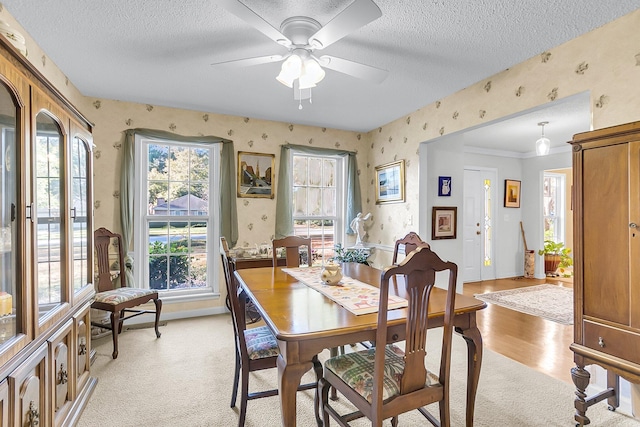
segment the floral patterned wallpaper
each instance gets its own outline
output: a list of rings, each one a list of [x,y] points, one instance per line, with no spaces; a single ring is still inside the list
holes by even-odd
[[[613,22],[490,77],[369,133],[368,179],[368,191],[363,191],[367,208],[362,208],[373,213],[373,220],[368,223],[368,241],[381,247],[374,260],[374,265],[381,266],[390,264],[392,243],[411,230],[418,231],[417,219],[419,215],[418,192],[419,163],[418,150],[422,142],[484,123],[588,90],[591,96],[594,129],[640,120],[640,41],[637,30],[640,26],[640,9]],[[402,158],[406,159],[406,203],[375,205],[374,166]],[[427,241],[431,236],[420,236]]]
[[[366,134],[268,121],[157,106],[83,97],[24,30],[29,58],[40,71],[94,123],[95,205],[95,224],[118,230],[120,151],[123,131],[129,128],[142,127],[167,130],[184,135],[216,135],[234,140],[236,150],[276,154],[276,170],[279,159],[279,146],[284,143],[307,144],[358,151],[358,160],[363,199],[363,212],[372,212],[373,218],[367,223],[368,241],[378,246],[373,263],[378,266],[390,263],[392,243],[410,230],[418,230],[419,206],[418,200],[419,146],[422,142],[522,111],[584,91],[591,91],[593,128],[601,128],[640,119],[640,44],[636,33],[640,23],[640,9],[613,22],[490,77]],[[270,240],[273,234],[276,199],[239,199],[237,200],[240,226],[239,245],[251,245]],[[406,203],[375,205],[375,166],[401,159],[406,159]],[[5,10],[0,10],[0,18],[16,29],[22,28]]]
[[[95,200],[95,225],[119,229],[119,176],[117,172],[121,161],[120,153],[123,131],[130,128],[151,128],[170,131],[183,135],[217,135],[233,140],[236,152],[241,151],[275,154],[275,173],[277,177],[280,158],[280,145],[289,143],[344,149],[364,153],[362,135],[352,132],[260,120],[243,117],[229,116],[163,107],[100,99],[94,99],[92,105],[91,118],[97,123],[93,133],[96,146],[94,154],[94,167],[96,174],[101,177],[94,182]],[[237,198],[239,229],[238,246],[251,246],[272,240],[275,228],[275,214],[277,199],[255,198]],[[366,163],[366,155],[359,154],[359,163]]]

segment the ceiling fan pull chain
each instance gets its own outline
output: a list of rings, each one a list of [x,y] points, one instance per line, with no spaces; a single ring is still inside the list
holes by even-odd
[[[309,92],[309,103],[312,104],[312,90],[310,87]]]
[[[302,103],[302,99],[301,90],[299,87],[298,91],[299,89],[299,110],[302,110],[303,108]]]

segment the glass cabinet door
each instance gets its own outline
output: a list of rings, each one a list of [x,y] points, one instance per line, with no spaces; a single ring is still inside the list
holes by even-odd
[[[88,188],[88,172],[89,146],[87,142],[76,136],[71,143],[71,201],[72,205],[71,214],[72,223],[73,261],[73,287],[74,293],[80,290],[90,282],[89,271],[89,244],[91,240],[89,233],[89,214],[91,211],[88,205],[89,201]]]
[[[16,156],[17,105],[12,95],[4,84],[0,83],[0,348],[18,334],[22,332],[21,317],[22,304],[21,287],[18,283],[19,253],[17,246],[18,241],[17,234],[19,230],[17,216],[17,211],[19,184]]]
[[[61,174],[63,170],[63,136],[56,121],[44,112],[39,112],[36,119],[35,158],[36,175],[35,180],[35,203],[37,223],[36,249],[37,257],[37,299],[40,319],[63,301],[64,265],[64,248],[62,244],[64,235],[62,219],[63,194],[64,188]]]

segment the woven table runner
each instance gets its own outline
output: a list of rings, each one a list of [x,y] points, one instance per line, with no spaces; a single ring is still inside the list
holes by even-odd
[[[321,279],[322,267],[301,267],[299,268],[283,268],[282,270],[300,282],[314,289],[351,312],[356,315],[368,314],[377,312],[379,307],[379,288],[370,285],[344,275],[338,285],[326,285]],[[388,308],[393,309],[407,307],[409,302],[405,299],[394,295],[389,295]]]

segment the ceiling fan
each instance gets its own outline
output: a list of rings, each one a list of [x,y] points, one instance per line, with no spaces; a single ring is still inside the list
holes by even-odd
[[[325,77],[325,68],[375,83],[381,83],[386,77],[389,71],[349,60],[328,55],[316,56],[315,51],[322,50],[345,36],[380,17],[382,13],[378,6],[371,0],[355,0],[324,26],[314,19],[304,16],[295,16],[285,19],[280,26],[280,30],[276,29],[256,13],[238,0],[220,0],[219,2],[225,9],[245,21],[289,51],[283,55],[278,54],[220,62],[211,65],[229,67],[241,67],[283,61],[280,73],[276,79],[286,86],[294,88],[294,99],[310,99],[310,90]]]

